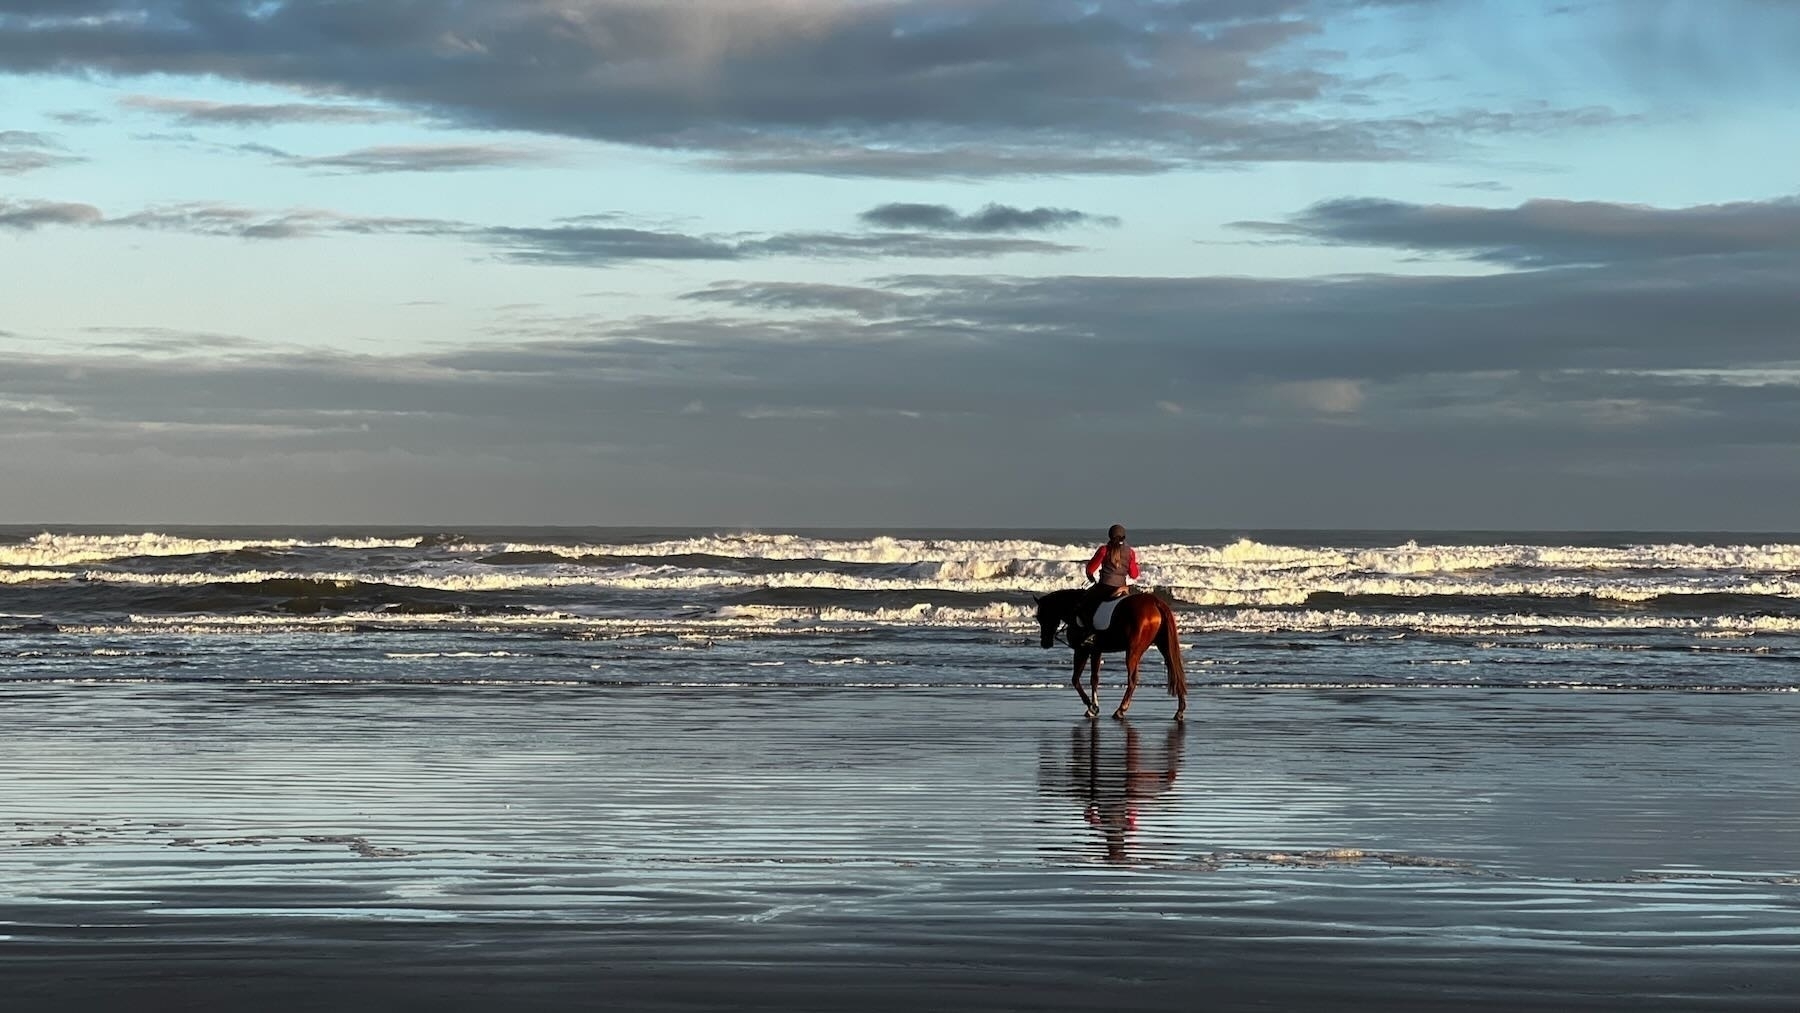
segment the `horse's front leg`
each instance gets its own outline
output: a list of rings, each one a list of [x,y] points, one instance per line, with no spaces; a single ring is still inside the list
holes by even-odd
[[[1088,652],[1077,647],[1074,656],[1074,663],[1072,684],[1077,691],[1081,698],[1089,718],[1097,717],[1099,713],[1099,705],[1097,697],[1098,686],[1096,682],[1093,696],[1083,687],[1082,682],[1083,668],[1088,659]],[[1094,657],[1099,658],[1096,651]]]
[[[1102,663],[1102,652],[1096,649],[1092,651],[1090,678],[1090,708],[1087,715],[1091,718],[1097,718],[1099,713],[1100,674]]]

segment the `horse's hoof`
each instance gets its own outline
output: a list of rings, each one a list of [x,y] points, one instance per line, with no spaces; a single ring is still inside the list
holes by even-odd
[[[1174,716],[1174,720],[1177,722],[1185,722],[1185,711],[1178,711]]]
[[[1123,720],[1126,716],[1126,711],[1122,708],[1115,711],[1112,716],[1116,720]]]
[[[1100,712],[1097,707],[1089,707],[1086,711],[1086,716],[1091,719],[1094,719],[1098,717]]]

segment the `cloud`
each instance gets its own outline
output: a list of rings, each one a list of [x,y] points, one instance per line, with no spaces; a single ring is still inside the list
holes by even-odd
[[[843,177],[978,179],[1004,176],[1149,175],[1200,165],[1237,165],[1259,162],[1390,162],[1446,153],[1477,138],[1603,126],[1623,119],[1607,107],[1539,108],[1511,111],[1461,110],[1430,114],[1359,118],[1318,116],[1298,122],[1246,114],[1164,114],[1161,124],[1143,129],[1142,136],[1098,125],[1067,124],[971,140],[945,130],[920,141],[897,131],[878,143],[853,143],[792,133],[692,131],[652,143],[657,147],[715,152],[701,159],[709,167],[742,172],[792,172]]]
[[[109,0],[0,0],[0,16],[41,17],[85,17],[105,13],[119,6]]]
[[[499,248],[505,258],[516,262],[568,266],[604,264],[633,260],[735,260],[743,255],[739,245],[729,241],[676,233],[638,229],[579,225],[542,228],[516,227],[493,227],[477,233],[481,239]]]
[[[818,311],[884,318],[899,317],[913,300],[905,294],[877,287],[849,286],[799,282],[777,282],[745,283],[725,282],[683,295],[684,300],[725,303],[741,307],[769,310]]]
[[[1358,381],[1338,379],[1319,379],[1292,382],[1276,385],[1274,392],[1309,410],[1323,414],[1334,415],[1356,413],[1367,399],[1362,384]]]
[[[618,216],[588,215],[541,227],[484,225],[440,219],[348,215],[319,208],[269,212],[233,205],[202,202],[161,205],[113,218],[88,204],[0,203],[0,228],[28,230],[51,225],[95,226],[145,229],[254,240],[299,240],[334,235],[405,235],[453,238],[486,246],[510,262],[548,266],[606,267],[636,261],[731,261],[783,257],[831,260],[985,258],[1014,254],[1061,254],[1078,248],[1036,239],[906,232],[799,232],[763,234],[707,235],[608,224]]]
[[[48,114],[51,119],[69,126],[91,126],[102,125],[108,122],[107,118],[95,112],[82,110],[71,110],[67,111],[53,112]]]
[[[87,204],[34,201],[17,202],[0,199],[0,228],[18,231],[30,231],[44,226],[61,225],[87,225],[99,223],[103,217],[99,209]]]
[[[542,165],[553,160],[548,153],[531,149],[496,144],[448,145],[415,145],[370,147],[328,156],[286,156],[284,163],[295,167],[323,169],[365,174],[408,172],[441,172]]]
[[[95,351],[132,353],[154,355],[206,354],[255,348],[257,343],[240,336],[145,326],[126,327],[104,326],[83,327],[82,332],[109,339],[88,342],[87,347]]]
[[[818,233],[786,233],[742,242],[741,248],[757,256],[795,256],[819,258],[863,259],[897,257],[937,259],[945,258],[988,257],[1019,253],[1056,254],[1075,251],[1078,247],[1032,239],[954,236],[893,232],[856,234]]]
[[[1062,151],[1022,144],[1012,147],[956,143],[911,147],[823,144],[797,138],[751,145],[728,143],[715,149],[694,137],[685,146],[719,153],[699,159],[705,167],[745,173],[796,173],[845,178],[930,179],[981,179],[993,177],[1026,177],[1160,174],[1176,170],[1188,163],[1176,153],[1135,152],[1124,150],[1108,153]]]
[[[757,405],[738,411],[738,416],[747,420],[817,420],[837,418],[840,413],[834,409],[815,408],[796,406],[775,406]]]
[[[473,3],[439,0],[363,5],[317,0],[202,0],[183,4],[112,0],[0,13],[0,70],[119,76],[215,77],[409,110],[464,127],[540,132],[688,152],[731,169],[910,178],[1082,173],[1141,173],[1216,161],[1381,160],[1410,157],[1462,139],[1457,132],[1549,129],[1607,112],[1546,109],[1445,111],[1425,115],[1366,117],[1345,112],[1364,84],[1337,72],[1332,55],[1303,52],[1333,16],[1388,4],[1371,0],[1251,0],[1217,3],[1122,0],[1096,4],[1049,0],[555,0]],[[174,106],[150,100],[187,121],[260,122],[307,116],[358,116],[355,106],[310,102],[271,106]]]
[[[324,210],[296,210],[272,214],[234,205],[196,202],[158,206],[115,218],[97,217],[81,223],[121,228],[137,228],[246,239],[276,240],[310,238],[331,234],[453,234],[467,228],[454,223],[433,219],[346,215]]]
[[[40,169],[81,161],[82,159],[67,152],[52,138],[44,134],[28,131],[6,130],[0,132],[0,175],[16,175]]]
[[[814,259],[941,258],[989,257],[1018,253],[1064,253],[1076,248],[1036,240],[927,235],[908,233],[783,233],[757,237],[717,237],[630,228],[572,224],[541,228],[497,227],[475,230],[471,237],[499,248],[506,259],[521,263],[562,266],[602,266],[636,260],[699,260],[728,261],[770,257],[794,257]]]
[[[1087,224],[1117,225],[1117,218],[1099,217],[1071,209],[1040,207],[1028,210],[990,203],[973,214],[961,215],[947,205],[908,203],[889,203],[865,211],[859,217],[866,223],[889,228],[930,229],[939,231],[984,233],[1052,230]]]
[[[306,156],[266,143],[250,142],[222,145],[201,142],[191,135],[153,135],[153,139],[200,144],[205,147],[265,157],[285,167],[320,170],[331,173],[372,175],[376,174],[422,172],[448,172],[551,165],[558,161],[558,155],[535,148],[498,144],[425,144],[373,146],[335,154]]]
[[[1524,376],[1561,371],[1741,370],[1767,368],[1795,360],[1793,320],[1800,319],[1800,286],[1793,285],[1800,252],[1539,270],[1476,276],[1375,275],[1316,279],[907,276],[864,289],[839,290],[751,283],[710,286],[689,298],[758,312],[859,311],[864,307],[886,308],[855,329],[836,316],[812,324],[823,333],[936,334],[996,349],[997,363],[1033,374],[1019,379],[1025,390],[1041,379],[1058,390],[1062,374],[1085,375],[1097,357],[1131,364],[1156,383],[1179,389],[1222,390],[1245,384],[1314,383],[1315,404],[1350,406],[1349,384],[1356,383],[1366,408],[1377,405],[1377,389],[1443,377],[1505,373]],[[979,385],[1000,381],[999,370],[978,380]]]
[[[1800,359],[1794,351],[1800,255],[1777,252],[1462,276],[1297,278],[900,275],[852,285],[747,280],[698,288],[668,316],[512,312],[479,345],[391,354],[305,353],[200,341],[146,327],[108,331],[142,347],[0,357],[0,401],[59,409],[0,417],[18,473],[73,475],[87,459],[111,461],[110,482],[159,473],[248,496],[213,467],[257,468],[298,510],[381,489],[387,517],[406,522],[462,485],[517,491],[516,509],[554,503],[570,523],[601,500],[635,520],[720,524],[707,510],[728,502],[758,523],[797,523],[879,515],[899,503],[939,504],[924,520],[949,524],[958,516],[1024,522],[1049,503],[1102,512],[1107,495],[1070,480],[1068,461],[1116,461],[1118,440],[1130,438],[1132,488],[1173,513],[1199,503],[1231,523],[1512,523],[1644,523],[1774,517],[1769,494],[1800,492],[1790,470],[1772,466],[1800,451]],[[1351,490],[1326,513],[1311,509],[1318,487]],[[1114,389],[1095,391],[1095,369],[1119,377]],[[1720,514],[1719,489],[1744,506]]]
[[[1325,243],[1390,247],[1424,253],[1449,254],[1514,266],[1640,262],[1680,257],[1800,251],[1800,198],[1789,198],[1665,209],[1642,205],[1533,199],[1510,209],[1416,204],[1380,199],[1339,199],[1316,204],[1285,222],[1250,221],[1234,223],[1238,228]]]
[[[130,95],[119,100],[120,106],[165,115],[181,126],[265,126],[290,123],[373,123],[399,118],[397,113],[363,106],[307,102],[285,103],[233,103],[139,95]]]

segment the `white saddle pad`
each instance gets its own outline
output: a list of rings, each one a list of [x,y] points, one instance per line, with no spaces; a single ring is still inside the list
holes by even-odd
[[[1098,607],[1094,616],[1093,627],[1096,631],[1103,631],[1109,628],[1111,618],[1118,605],[1125,600],[1125,596],[1106,600]]]

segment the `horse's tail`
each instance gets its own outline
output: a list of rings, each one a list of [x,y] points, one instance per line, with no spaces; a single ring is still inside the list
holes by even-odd
[[[1172,608],[1160,598],[1155,598],[1161,622],[1157,645],[1164,657],[1168,671],[1168,683],[1167,688],[1169,695],[1179,697],[1185,694],[1186,676],[1181,654],[1180,640]]]

